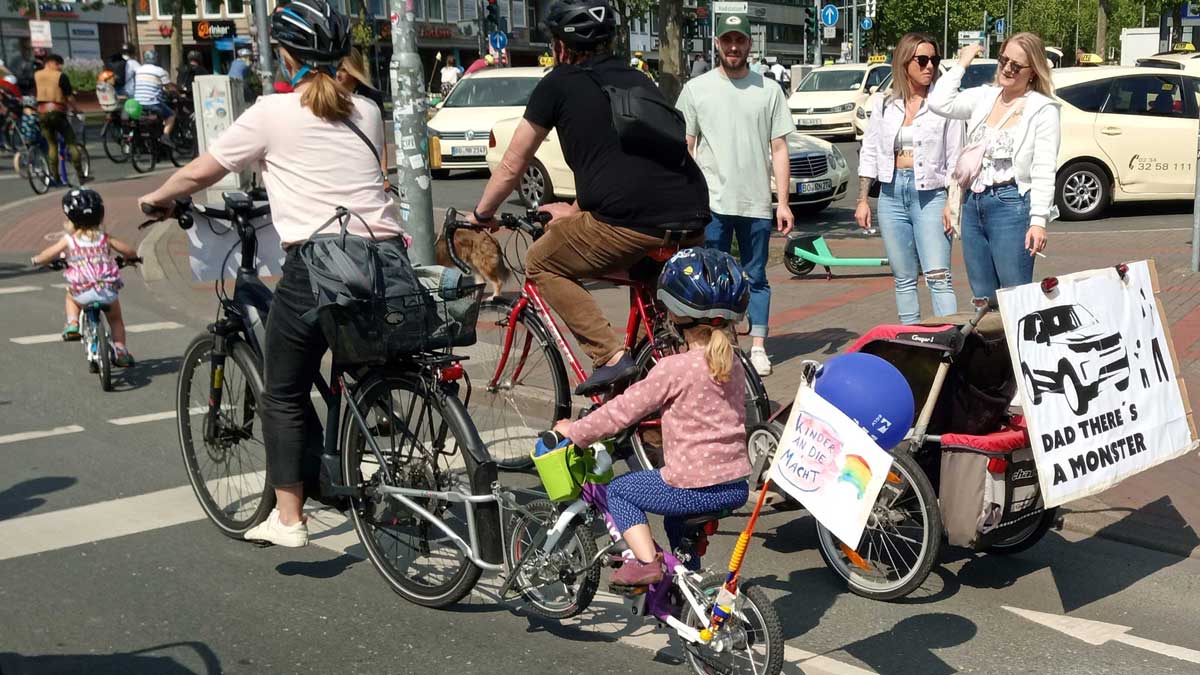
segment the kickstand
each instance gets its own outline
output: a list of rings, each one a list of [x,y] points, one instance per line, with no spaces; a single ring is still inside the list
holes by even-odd
[[[833,279],[833,276],[832,271],[830,267],[826,265],[825,267],[824,265],[826,272],[826,280],[828,281]]]

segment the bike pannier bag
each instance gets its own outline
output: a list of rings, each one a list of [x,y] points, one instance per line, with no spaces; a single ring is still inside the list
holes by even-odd
[[[1041,516],[1044,510],[1032,452],[1022,418],[1017,417],[1009,429],[982,436],[959,434],[943,434],[942,441],[939,499],[945,531],[950,544],[980,550],[1011,536],[1032,524],[1030,520]]]

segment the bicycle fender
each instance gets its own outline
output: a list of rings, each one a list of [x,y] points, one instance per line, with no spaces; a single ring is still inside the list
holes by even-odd
[[[491,495],[498,478],[498,470],[465,407],[457,396],[445,396],[443,400],[442,413],[445,417],[453,419],[466,434],[465,445],[462,449],[473,495]],[[498,501],[476,503],[475,512],[478,540],[478,557],[485,562],[492,564],[503,564],[503,555],[501,521]]]

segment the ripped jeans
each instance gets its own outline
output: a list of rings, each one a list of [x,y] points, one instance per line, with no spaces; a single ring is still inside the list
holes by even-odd
[[[894,277],[896,303],[901,324],[914,324],[920,322],[921,312],[917,289],[918,276],[923,274],[931,296],[934,316],[948,316],[958,311],[950,271],[952,241],[944,232],[942,216],[947,194],[945,189],[917,190],[912,169],[897,169],[891,183],[882,183],[878,205],[879,226]]]

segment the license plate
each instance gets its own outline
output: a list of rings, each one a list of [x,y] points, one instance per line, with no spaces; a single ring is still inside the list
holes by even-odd
[[[799,119],[797,123],[799,127],[800,126],[816,126],[821,124],[823,122],[819,119]]]
[[[828,192],[832,190],[832,184],[831,180],[818,180],[820,181],[803,182],[798,184],[797,193],[801,195],[817,193]]]
[[[451,148],[451,156],[485,156],[487,152],[487,148],[483,146],[458,146]]]

